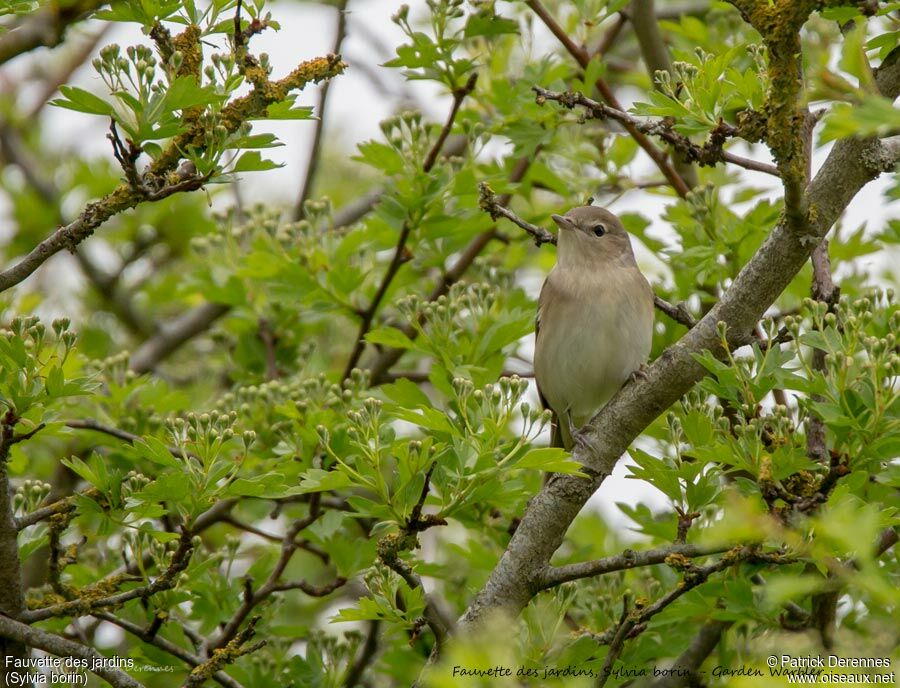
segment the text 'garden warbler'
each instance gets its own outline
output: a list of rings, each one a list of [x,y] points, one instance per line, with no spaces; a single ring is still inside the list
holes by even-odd
[[[584,425],[646,361],[651,347],[654,313],[654,298],[650,285],[638,268],[628,235],[618,217],[602,207],[585,206],[572,209],[563,216],[551,215],[559,228],[556,264],[546,279],[539,298],[534,365],[538,390],[544,403],[555,415],[552,445],[572,449],[574,431]]]

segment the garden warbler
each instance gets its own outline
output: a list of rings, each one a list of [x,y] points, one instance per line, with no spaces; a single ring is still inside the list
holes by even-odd
[[[628,235],[618,217],[604,208],[586,206],[573,208],[565,216],[551,215],[558,227],[557,261],[542,287],[536,320],[535,375],[542,403],[555,413],[551,445],[572,449],[576,429],[588,422],[628,379],[642,368],[650,352],[654,317],[654,297],[650,285],[638,268]]]

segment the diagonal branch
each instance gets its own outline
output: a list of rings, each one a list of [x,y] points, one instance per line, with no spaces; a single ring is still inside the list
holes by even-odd
[[[0,614],[0,636],[13,639],[27,646],[36,648],[58,657],[74,657],[84,660],[88,669],[115,688],[143,688],[143,684],[139,683],[124,672],[110,667],[110,663],[106,657],[92,648],[4,616]]]
[[[342,380],[348,379],[353,370],[357,365],[365,349],[365,339],[383,299],[401,266],[412,257],[406,245],[413,228],[411,221],[407,218],[404,222],[390,263],[369,306],[361,314],[362,319],[352,352],[344,369]],[[422,166],[423,172],[428,173],[433,168],[450,132],[463,101],[474,90],[477,80],[477,72],[473,72],[463,87],[454,90],[451,110],[435,142],[432,146]]]
[[[150,166],[143,178],[159,182],[159,187],[149,190],[142,185],[136,188],[130,183],[123,183],[100,200],[89,203],[75,221],[59,228],[16,264],[0,273],[0,292],[10,288],[28,277],[52,256],[64,249],[75,250],[78,245],[109,219],[146,201],[157,201],[177,193],[201,189],[212,175],[198,175],[191,165],[182,166],[176,173],[175,168],[185,151],[192,147],[198,150],[204,149],[206,129],[199,120],[188,131],[175,137]],[[270,105],[284,100],[290,92],[332,77],[342,73],[345,67],[339,56],[331,55],[303,62],[283,79],[271,81],[266,78],[255,86],[251,93],[231,101],[221,111],[222,126],[230,133],[235,131],[247,120],[264,114]]]
[[[201,665],[206,660],[197,655],[156,634],[151,634],[143,627],[108,612],[98,612],[93,613],[94,617],[117,626],[148,643],[194,667]],[[244,688],[241,684],[223,671],[217,671],[210,677],[225,688]]]
[[[484,615],[499,608],[516,615],[533,597],[532,586],[544,576],[550,559],[563,540],[569,525],[589,498],[609,474],[629,445],[646,427],[706,374],[693,355],[708,349],[717,353],[720,346],[717,323],[724,322],[730,340],[747,342],[761,316],[781,294],[808,259],[812,248],[823,238],[860,188],[900,161],[900,147],[869,139],[849,139],[838,142],[809,186],[809,202],[817,208],[802,232],[784,218],[737,276],[718,303],[676,343],[667,349],[647,370],[643,378],[625,386],[583,430],[584,440],[573,455],[591,479],[555,475],[531,501],[509,545],[483,588],[474,599],[460,622],[462,631],[478,623]],[[900,91],[900,75],[888,69],[883,81]]]
[[[654,162],[678,194],[683,197],[689,192],[690,188],[670,163],[665,152],[656,147],[644,134],[636,128],[632,122],[621,122],[625,128],[632,137]],[[586,50],[575,43],[549,13],[539,0],[527,0],[527,4],[538,16],[582,68],[586,69],[592,57]],[[598,78],[594,84],[606,103],[613,108],[621,111],[622,107],[609,86],[603,79]]]
[[[163,591],[173,588],[177,583],[178,575],[188,567],[193,550],[190,531],[183,530],[178,546],[173,554],[168,567],[152,583],[126,591],[103,597],[94,597],[90,595],[36,609],[25,611],[17,617],[28,624],[55,617],[78,616],[89,614],[98,609],[115,608],[133,599],[145,599]]]
[[[502,236],[494,226],[477,235],[463,251],[456,261],[444,274],[428,296],[428,302],[433,302],[449,291],[453,284],[457,283],[488,244],[493,240]],[[384,351],[375,361],[369,370],[371,384],[380,384],[386,381],[390,369],[403,355],[406,349],[398,348],[391,348]],[[518,183],[523,179],[531,163],[531,157],[525,155],[516,162],[509,176],[509,182]],[[406,336],[415,339],[418,335],[418,330],[409,323],[400,329]],[[503,194],[500,198],[500,204],[504,205],[509,202],[511,194]]]
[[[718,644],[722,636],[734,622],[713,619],[705,623],[700,629],[687,648],[678,657],[674,662],[668,674],[662,676],[651,684],[649,688],[680,688],[691,685],[697,685],[699,676],[696,672]]]
[[[209,302],[193,308],[169,322],[161,324],[157,333],[144,342],[132,356],[129,364],[131,369],[138,373],[151,372],[158,364],[191,339],[204,332],[216,321],[230,311],[231,305]]]
[[[70,25],[82,21],[93,11],[106,4],[108,0],[78,0],[70,3],[50,3],[43,7],[26,15],[16,24],[6,28],[0,39],[0,65],[22,54],[39,47],[55,47],[63,41],[66,31]]]
[[[722,121],[711,131],[709,140],[702,146],[696,144],[688,137],[675,131],[671,120],[644,120],[633,116],[625,112],[620,108],[612,107],[586,97],[582,93],[572,92],[555,92],[536,86],[532,89],[537,95],[536,100],[540,104],[548,100],[556,101],[567,108],[581,106],[588,110],[593,117],[617,121],[627,128],[631,127],[644,134],[656,136],[665,141],[678,150],[689,160],[698,162],[701,166],[712,166],[721,161],[731,163],[749,170],[757,171],[776,176],[781,176],[779,169],[772,165],[733,154],[723,148],[726,139],[737,135],[737,128]]]

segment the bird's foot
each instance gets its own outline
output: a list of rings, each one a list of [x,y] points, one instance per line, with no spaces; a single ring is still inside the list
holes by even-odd
[[[584,428],[580,428],[572,432],[573,447],[574,453],[583,454],[590,454],[591,448],[591,444],[587,433]]]
[[[627,378],[626,383],[633,383],[640,379],[646,380],[649,377],[647,372],[649,368],[646,363],[642,363],[639,368],[632,372]]]

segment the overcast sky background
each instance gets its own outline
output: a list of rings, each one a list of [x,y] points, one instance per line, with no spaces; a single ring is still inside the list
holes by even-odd
[[[326,135],[332,150],[339,147],[352,156],[359,141],[382,136],[377,123],[411,101],[432,120],[443,121],[451,99],[430,83],[406,82],[398,71],[379,66],[393,56],[393,47],[403,41],[404,35],[389,19],[401,4],[399,0],[353,0],[350,5],[347,36],[342,53],[349,66],[346,73],[333,81],[328,104]],[[282,28],[279,32],[267,31],[251,39],[253,52],[268,52],[277,78],[301,61],[330,52],[333,43],[336,20],[335,8],[284,1],[271,4],[270,9]],[[311,121],[255,123],[255,130],[274,132],[286,146],[266,151],[266,156],[286,166],[278,170],[246,175],[240,186],[245,202],[268,201],[294,204],[310,148],[313,125]],[[48,130],[65,133],[58,145],[70,147],[87,155],[112,155],[105,137],[107,124],[98,118],[48,106],[43,113]],[[606,481],[590,503],[614,523],[623,528],[629,524],[614,505],[614,501],[642,501],[659,508],[666,502],[655,489],[638,481],[625,479],[625,462],[620,462],[612,478]],[[870,231],[881,228],[889,212],[882,191],[888,181],[884,178],[858,193],[844,219],[853,228],[867,221]],[[671,239],[672,232],[658,218],[669,199],[642,192],[628,192],[609,207],[616,212],[639,212],[652,221],[655,235]],[[667,267],[660,259],[638,245],[638,260],[652,282],[668,279]],[[100,44],[116,42],[124,46],[146,41],[132,25],[119,25]],[[48,51],[39,51],[4,67],[3,77],[17,79],[26,74],[31,60],[47,60]],[[73,83],[102,93],[103,84],[89,65],[75,73]],[[755,186],[771,189],[773,197],[780,194],[772,176],[747,172],[748,178]],[[552,37],[538,28],[532,50],[537,53],[556,49]],[[770,161],[767,150],[758,146],[753,149],[736,147],[735,152]],[[297,104],[313,105],[318,101],[315,88],[303,92]],[[412,1],[412,17],[424,17],[426,8],[423,0]],[[536,297],[541,277],[525,279],[524,286]],[[636,177],[648,176],[652,169],[647,162],[633,166]],[[822,149],[814,155],[814,171],[828,154]],[[509,13],[510,5],[499,1],[496,8],[499,14]],[[885,256],[863,259],[877,266],[884,265]],[[99,24],[85,26],[82,32],[95,31]],[[627,106],[630,95],[627,91],[619,94]],[[537,403],[537,394],[532,388],[530,402]],[[530,340],[524,350],[530,354]]]

